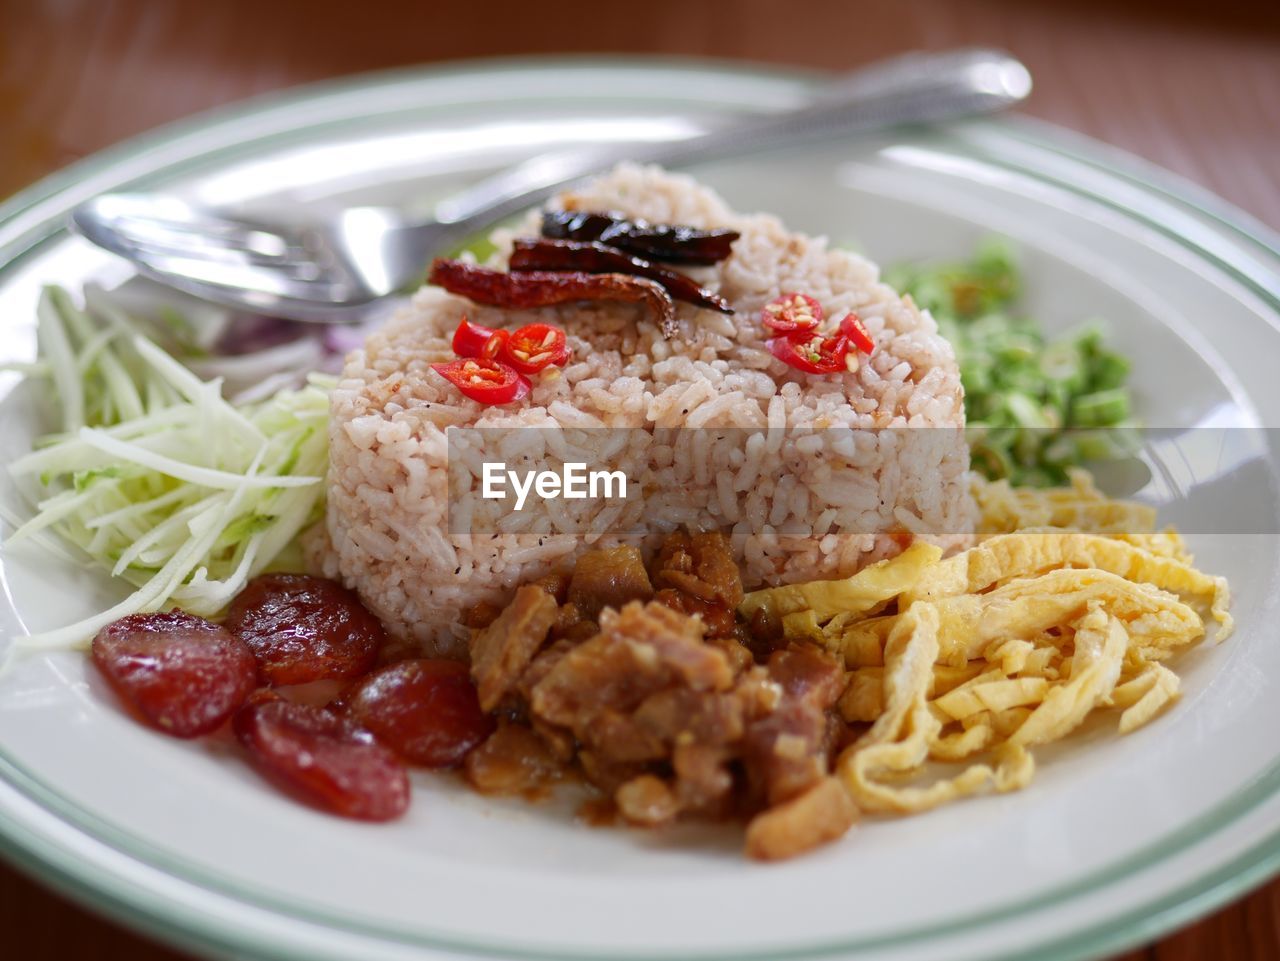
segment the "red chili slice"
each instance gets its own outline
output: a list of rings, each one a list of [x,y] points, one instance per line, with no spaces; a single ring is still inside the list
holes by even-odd
[[[456,387],[467,397],[481,403],[492,405],[499,405],[521,400],[527,396],[531,389],[530,381],[507,363],[479,358],[463,358],[452,362],[432,364],[433,369]]]
[[[871,355],[876,347],[874,341],[864,325],[856,313],[851,312],[842,319],[840,325],[840,332],[851,341],[856,348],[867,355]]]
[[[764,326],[779,333],[789,335],[817,330],[824,318],[824,312],[820,303],[813,297],[798,293],[788,293],[775,298],[763,308],[761,317]]]
[[[348,715],[373,733],[383,743],[409,762],[430,767],[447,767],[459,764],[469,751],[486,739],[494,729],[494,720],[482,710],[467,667],[459,662],[441,660],[409,660],[387,666],[370,675],[346,700]]]
[[[849,344],[849,339],[840,333],[827,337],[817,334],[810,336],[776,337],[767,342],[772,354],[792,368],[814,374],[831,374],[845,371]]]
[[[452,348],[457,357],[479,357],[486,343],[499,332],[494,329],[470,322],[464,314],[461,319],[452,339]]]
[[[503,345],[503,361],[513,367],[521,374],[535,374],[552,365],[561,366],[567,361],[570,355],[564,331],[552,325],[537,323],[521,327],[512,333]]]
[[[357,594],[332,580],[302,575],[270,574],[255,577],[233,601],[223,624],[242,639],[252,651],[263,679],[273,685],[303,684],[326,679],[344,680],[360,677],[373,668],[386,635],[378,619],[364,607]]]
[[[215,730],[242,704],[257,685],[257,674],[253,656],[246,644],[223,627],[179,611],[125,616],[102,629],[92,643],[92,659],[117,693],[158,729],[177,737],[190,738]]]
[[[361,820],[384,821],[398,817],[407,809],[411,793],[406,769],[396,756],[350,719],[320,708],[277,699],[262,699],[243,707],[233,718],[233,730],[263,774],[294,795],[332,813]]]
[[[509,333],[505,330],[497,330],[487,339],[480,351],[479,357],[490,362],[498,357],[502,352],[510,337]]]

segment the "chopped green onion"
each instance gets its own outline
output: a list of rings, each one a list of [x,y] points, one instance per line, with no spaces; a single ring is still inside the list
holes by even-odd
[[[1129,417],[1129,397],[1127,391],[1122,388],[1114,388],[1076,396],[1072,403],[1072,419],[1073,425],[1085,427],[1100,427],[1112,425]]]
[[[1048,342],[1036,322],[1013,311],[1022,286],[1015,251],[1004,241],[983,241],[968,263],[905,266],[886,271],[886,280],[932,312],[942,333],[954,347],[965,392],[966,419],[970,429],[972,467],[992,479],[1008,478],[1016,484],[1065,484],[1069,468],[1093,461],[1130,456],[1130,446],[1109,435],[1104,441],[1079,429],[1114,428],[1128,421],[1131,405],[1126,383],[1130,368],[1128,360],[1105,346],[1103,327],[1095,322]]]

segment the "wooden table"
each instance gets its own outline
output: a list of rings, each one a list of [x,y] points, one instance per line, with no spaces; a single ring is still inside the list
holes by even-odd
[[[0,199],[62,165],[135,133],[192,112],[288,85],[385,66],[499,55],[606,51],[746,58],[771,63],[843,69],[896,51],[980,43],[1007,48],[1030,65],[1037,89],[1026,111],[1135,152],[1208,187],[1276,229],[1280,227],[1280,3],[1188,0],[1039,0],[904,0],[793,2],[780,18],[781,0],[644,0],[632,8],[599,0],[435,4],[421,0],[385,0],[360,3],[230,0],[204,3],[151,0],[0,0]],[[6,958],[169,960],[182,957],[85,913],[0,864],[0,925]],[[1124,959],[1280,959],[1280,885],[1279,881],[1181,932]]]

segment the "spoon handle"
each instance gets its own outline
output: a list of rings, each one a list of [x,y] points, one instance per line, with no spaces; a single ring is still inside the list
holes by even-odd
[[[517,213],[568,185],[625,160],[677,167],[809,141],[913,123],[933,122],[1002,110],[1023,100],[1031,90],[1030,74],[1019,61],[999,50],[967,49],[940,53],[912,53],[841,76],[817,89],[813,97],[799,108],[747,118],[720,129],[681,140],[648,144],[614,143],[544,155],[514,167],[438,204],[436,222],[454,227],[461,235]]]

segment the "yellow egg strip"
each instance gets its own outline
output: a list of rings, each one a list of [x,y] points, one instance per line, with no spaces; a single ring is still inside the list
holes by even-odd
[[[852,674],[839,708],[848,721],[872,721],[870,730],[838,758],[837,773],[858,805],[869,812],[914,813],[984,790],[1010,791],[1028,784],[1036,767],[1030,749],[1065,737],[1099,708],[1121,708],[1118,730],[1126,734],[1150,720],[1178,697],[1179,678],[1159,661],[1205,636],[1205,622],[1193,604],[1203,606],[1219,624],[1219,639],[1232,631],[1227,582],[1194,569],[1177,532],[1151,533],[1149,511],[1100,508],[1092,486],[1079,481],[1075,490],[1037,501],[1044,493],[990,491],[986,509],[1002,497],[1004,514],[1058,525],[1089,515],[1092,523],[1134,524],[1110,536],[1060,529],[994,535],[965,552],[921,566],[917,557],[896,572],[893,560],[877,565],[875,605],[864,605],[864,613],[820,611],[822,645],[842,653]],[[898,586],[897,613],[875,614],[894,599],[884,596],[890,586]],[[940,776],[930,763],[962,766],[949,776]],[[1093,500],[1090,511],[1080,511],[1079,499]]]
[[[855,615],[865,613],[901,594],[924,570],[937,562],[942,553],[940,547],[918,540],[897,557],[870,565],[851,577],[839,580],[809,582],[759,590],[747,594],[737,610],[749,624],[759,614],[774,618],[780,623],[789,615],[811,612],[814,616],[792,619],[793,629],[803,629],[812,623],[823,624],[838,615]]]
[[[1234,626],[1229,610],[1230,594],[1226,579],[1207,575],[1172,558],[1154,555],[1129,542],[1078,532],[1018,533],[995,536],[974,547],[930,567],[900,599],[900,604],[973,594],[1015,577],[1023,577],[1060,567],[1091,568],[1111,573],[1131,582],[1147,584],[1206,602],[1219,625],[1218,640],[1228,637]]]
[[[1118,618],[1108,615],[1097,602],[1076,627],[1071,674],[1066,682],[1047,691],[1040,704],[1009,738],[1009,742],[1028,747],[1059,739],[1077,727],[1093,709],[1110,695],[1119,678],[1128,639],[1122,623]]]
[[[1150,664],[1144,673],[1124,686],[1124,691],[1118,688],[1112,699],[1117,706],[1130,704],[1121,716],[1118,727],[1120,734],[1128,733],[1147,723],[1167,705],[1180,696],[1180,681],[1177,675],[1161,664]],[[1140,695],[1130,703],[1131,697],[1136,694]]]

